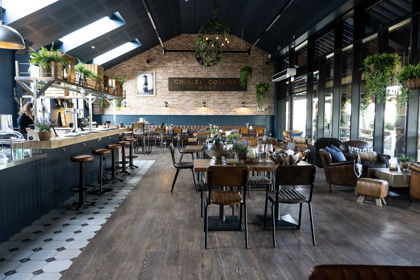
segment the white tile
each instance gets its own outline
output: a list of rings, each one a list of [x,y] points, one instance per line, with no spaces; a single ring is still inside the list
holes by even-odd
[[[89,225],[85,227],[83,227],[83,231],[86,232],[93,232],[98,231],[102,228],[101,227],[100,225]]]
[[[17,267],[16,271],[19,273],[25,273],[23,272],[31,273],[38,270],[43,269],[43,267],[48,263],[44,261],[36,261],[31,259],[30,261],[23,263],[18,267]]]
[[[52,239],[55,240],[66,240],[73,237],[75,235],[74,232],[62,232],[57,234],[56,234],[52,236]]]
[[[53,257],[57,254],[57,251],[55,250],[44,250],[43,248],[43,250],[36,252],[32,255],[30,257],[31,260],[46,260]]]
[[[51,250],[56,249],[62,247],[64,247],[67,242],[63,240],[54,240],[49,242],[48,242],[44,244],[42,248],[45,250]]]
[[[57,256],[56,254],[55,259],[60,260],[70,260],[77,257],[82,252],[78,249],[68,249],[57,253]]]
[[[43,273],[41,274],[36,276],[31,280],[58,280],[63,276],[59,273]]]
[[[70,260],[56,260],[58,261],[53,261],[47,264],[43,269],[44,272],[60,272],[69,268],[72,263]]]
[[[95,233],[91,231],[83,231],[82,233],[76,234],[75,234],[73,238],[76,240],[87,240],[93,238],[95,235]]]
[[[87,246],[88,242],[87,240],[74,240],[76,241],[68,242],[64,247],[67,249],[78,249],[83,248]]]
[[[33,240],[35,241],[31,241],[24,243],[21,247],[22,250],[32,250],[36,248],[42,248],[42,247],[45,243],[45,241],[41,240]]]
[[[15,269],[22,263],[18,261],[11,261],[5,260],[7,261],[0,262],[0,275],[4,275],[4,273]]]
[[[60,227],[57,229],[60,230],[63,232],[73,232],[81,229],[81,226],[79,225],[68,225],[70,226]]]
[[[14,274],[9,276],[4,279],[8,280],[30,280],[32,279],[34,275],[31,273],[16,273]]]
[[[10,252],[3,257],[7,260],[19,260],[30,257],[34,252],[31,250],[18,250],[16,251]]]
[[[23,243],[19,241],[7,241],[5,242],[0,244],[0,252],[4,252],[8,251],[13,248],[19,248],[23,246]]]

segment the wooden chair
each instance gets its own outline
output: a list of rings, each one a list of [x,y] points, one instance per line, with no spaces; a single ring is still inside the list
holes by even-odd
[[[258,139],[256,138],[252,138],[250,137],[245,139],[247,140],[249,146],[255,147],[258,146]]]
[[[208,173],[208,193],[206,201],[205,210],[204,228],[205,234],[205,248],[208,249],[208,207],[212,204],[227,206],[233,206],[240,205],[239,230],[242,228],[242,214],[244,214],[245,240],[245,245],[248,249],[248,232],[247,217],[246,194],[245,188],[248,181],[248,171],[246,167],[228,166],[210,166]],[[230,187],[230,190],[225,190],[226,187]]]
[[[249,134],[249,128],[244,127],[240,127],[239,129],[239,133],[242,135],[246,135],[245,136]]]
[[[260,136],[264,135],[264,128],[257,127],[256,129],[255,127],[255,133],[259,136]]]
[[[170,143],[170,150],[173,163],[173,164],[176,169],[176,173],[172,184],[171,193],[173,192],[176,181],[180,170],[186,169],[190,169],[192,173],[194,184],[195,189],[197,190],[197,187],[194,173],[193,166],[193,162],[177,162],[175,159],[175,149],[173,143]]]
[[[287,204],[299,204],[299,219],[296,229],[300,229],[301,224],[302,204],[307,202],[308,206],[311,226],[312,240],[313,245],[316,245],[311,203],[312,199],[313,187],[316,171],[316,166],[308,164],[304,165],[278,166],[275,177],[275,187],[276,191],[274,193],[267,190],[264,217],[264,230],[266,225],[267,212],[268,202],[271,202],[272,225],[273,241],[273,247],[276,248],[276,235],[275,237],[276,219],[275,217],[276,213],[274,207],[280,203]],[[294,189],[280,189],[280,186],[299,186],[310,185],[309,195],[307,196],[300,192]]]

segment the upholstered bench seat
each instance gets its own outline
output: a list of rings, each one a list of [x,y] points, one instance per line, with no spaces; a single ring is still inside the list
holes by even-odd
[[[378,179],[366,178],[362,178],[357,181],[356,190],[356,194],[359,195],[357,202],[363,203],[366,197],[371,197],[375,198],[377,206],[382,207],[382,203],[386,205],[385,197],[387,196],[388,192],[389,185],[387,181]]]

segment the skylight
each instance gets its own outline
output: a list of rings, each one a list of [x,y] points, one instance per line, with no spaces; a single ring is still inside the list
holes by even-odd
[[[105,34],[119,27],[123,26],[126,23],[118,12],[116,12],[110,16],[104,17],[81,28],[59,39],[63,44],[62,49],[67,52],[73,49]]]
[[[135,39],[135,40],[128,42],[113,49],[96,57],[93,59],[93,63],[101,65],[118,57],[124,54],[141,46],[141,44],[138,39]]]
[[[37,11],[58,1],[59,0],[35,0],[37,1],[31,0],[3,0],[2,3],[3,7],[6,11],[4,15],[4,20],[7,25],[19,19],[24,17]]]

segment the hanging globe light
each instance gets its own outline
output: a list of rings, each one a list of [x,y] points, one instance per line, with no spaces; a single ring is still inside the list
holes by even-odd
[[[223,58],[223,52],[229,45],[229,29],[223,24],[216,19],[217,7],[217,3],[215,3],[215,7],[212,18],[203,25],[200,29],[198,33],[198,37],[196,41],[195,48],[195,57],[199,64],[203,65],[203,67],[208,67],[213,66],[221,62]]]

